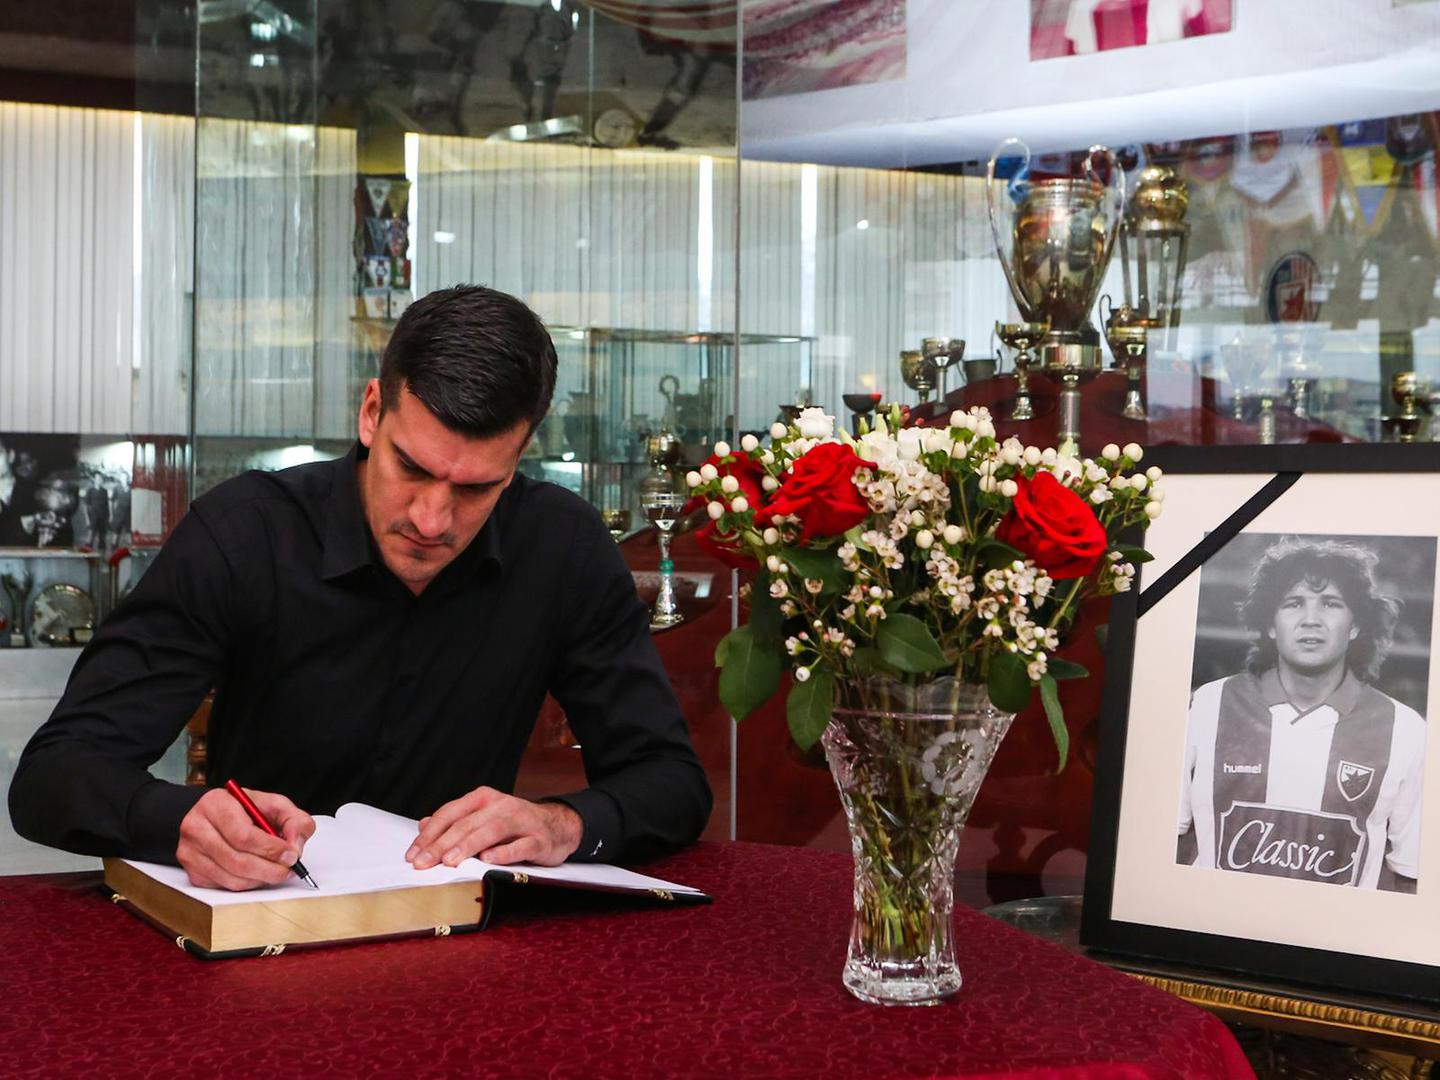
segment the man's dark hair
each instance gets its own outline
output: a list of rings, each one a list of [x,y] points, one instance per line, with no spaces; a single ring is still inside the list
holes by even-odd
[[[410,305],[397,323],[382,356],[380,376],[382,410],[395,407],[402,389],[414,394],[445,427],[470,437],[491,438],[524,423],[532,433],[549,409],[556,379],[557,358],[551,337],[536,314],[514,296],[483,286],[460,285],[430,293]]]
[[[1269,635],[1282,599],[1299,582],[1316,591],[1328,583],[1338,589],[1351,611],[1358,634],[1347,651],[1346,664],[1360,678],[1374,681],[1391,645],[1401,605],[1399,599],[1380,594],[1374,573],[1379,556],[1372,550],[1348,542],[1284,537],[1266,551],[1253,573],[1248,595],[1238,606],[1244,628],[1259,636],[1252,641],[1246,661],[1247,668],[1257,675],[1277,665],[1277,646]]]

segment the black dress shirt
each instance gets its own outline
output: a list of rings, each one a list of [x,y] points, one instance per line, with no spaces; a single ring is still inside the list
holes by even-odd
[[[285,794],[310,813],[327,813],[356,800],[417,819],[482,784],[509,791],[546,691],[558,699],[581,746],[589,788],[555,796],[578,812],[584,831],[575,859],[606,861],[649,856],[693,841],[708,818],[712,795],[648,631],[648,617],[618,550],[592,506],[563,489],[517,475],[469,546],[416,597],[384,567],[363,515],[356,472],[359,444],[345,458],[271,473],[251,472],[227,481],[196,500],[137,587],[102,625],[76,665],[63,698],[20,758],[8,801],[16,830],[32,840],[73,851],[174,863],[180,821],[203,791],[154,779],[147,770],[176,738],[208,690],[217,691],[208,734],[208,783],[234,777],[244,786]]]

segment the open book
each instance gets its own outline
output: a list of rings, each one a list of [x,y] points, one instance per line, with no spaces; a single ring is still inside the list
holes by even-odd
[[[502,866],[470,858],[456,866],[415,870],[403,857],[418,832],[418,822],[361,803],[343,805],[333,817],[316,815],[316,832],[304,847],[303,862],[320,888],[318,892],[292,877],[289,883],[240,893],[192,886],[184,869],[154,863],[110,858],[104,860],[105,882],[120,901],[177,938],[177,944],[200,956],[273,955],[290,946],[424,933],[438,935],[483,928],[490,913],[490,883],[497,880],[646,895],[661,900],[708,901],[709,897],[695,889],[605,864],[568,863],[553,867],[518,864]]]

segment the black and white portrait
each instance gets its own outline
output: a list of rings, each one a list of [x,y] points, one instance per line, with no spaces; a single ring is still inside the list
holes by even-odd
[[[70,521],[78,500],[72,485],[67,484],[63,477],[77,468],[79,441],[78,436],[66,435],[0,433],[0,547],[70,547],[74,543]]]
[[[1178,825],[1177,861],[1182,864],[1367,889],[1415,892],[1419,871],[1427,697],[1436,564],[1436,538],[1242,533],[1226,544],[1202,569]]]

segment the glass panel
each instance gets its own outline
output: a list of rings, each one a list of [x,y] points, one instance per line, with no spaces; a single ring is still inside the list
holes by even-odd
[[[741,239],[744,332],[812,337],[818,342],[807,379],[765,393],[804,394],[843,417],[841,394],[877,392],[910,406],[916,420],[983,403],[1002,431],[1042,447],[1057,444],[1066,418],[1089,453],[1109,441],[1163,444],[1440,438],[1431,410],[1440,402],[1436,152],[1440,29],[1434,4],[1396,2],[1321,24],[1292,6],[1260,0],[1160,4],[1138,0],[1034,0],[1028,5],[957,5],[935,0],[877,0],[855,5],[744,0]],[[1039,708],[1023,713],[1008,736],[972,815],[958,863],[974,901],[1077,889],[1084,863],[1100,678],[1063,688],[1075,750],[1065,772],[1053,776],[1054,750]],[[738,836],[845,847],[847,837],[824,765],[791,750],[782,708],[773,704],[739,726]],[[1084,179],[1087,150],[1102,139],[1117,151],[1127,197],[1111,262],[1064,311],[1049,298],[1047,281],[1078,281],[1092,220],[1051,181]],[[1023,317],[1052,320],[1029,375],[1034,418],[1017,421],[1016,349],[997,342],[994,327]],[[898,358],[935,337],[964,339],[963,359],[945,373],[905,380]],[[1047,222],[1021,273],[1035,310],[1021,311],[997,255],[1032,243]],[[1008,135],[1029,143],[1028,172],[1002,154],[993,187],[984,178],[993,147]],[[1061,417],[1060,367],[1081,361],[1077,413]],[[1081,625],[1066,655],[1098,673],[1101,654]],[[1051,197],[1046,213],[1024,218],[1009,197],[1035,206]],[[742,391],[742,427],[765,411]],[[986,195],[997,197],[999,244],[992,233]],[[1115,180],[1097,152],[1093,179]],[[748,369],[742,352],[742,388],[763,376]]]

